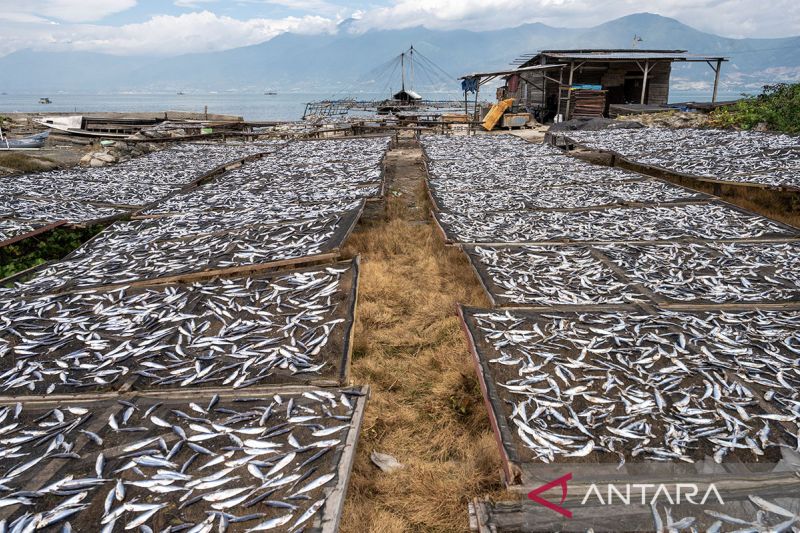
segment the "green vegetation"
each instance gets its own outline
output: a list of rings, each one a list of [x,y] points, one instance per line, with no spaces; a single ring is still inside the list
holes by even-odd
[[[46,262],[62,258],[77,248],[83,243],[106,227],[103,223],[83,228],[57,228],[37,236],[24,239],[16,243],[0,248],[0,279],[4,278]]]
[[[734,127],[748,130],[762,124],[768,129],[793,134],[800,134],[800,83],[788,84],[782,83],[773,85],[766,85],[761,95],[744,98],[732,106],[725,107],[715,110],[711,115],[709,125],[715,127]]]

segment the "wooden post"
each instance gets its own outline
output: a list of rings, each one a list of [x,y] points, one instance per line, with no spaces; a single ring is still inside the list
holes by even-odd
[[[559,70],[559,80],[557,92],[557,106],[556,115],[559,115],[561,112],[561,100],[562,96],[561,94],[563,87],[563,68]],[[546,101],[546,94],[545,96],[545,103]]]
[[[573,82],[574,66],[574,62],[570,62],[570,70],[568,84],[567,97],[565,113],[563,117],[565,121],[569,119],[570,107],[571,89]],[[559,93],[559,99],[561,96]]]
[[[713,89],[712,100],[712,104],[716,103],[718,90],[718,85],[719,83],[722,59],[717,59],[715,73],[715,77]]]
[[[528,83],[520,74],[520,79],[521,81],[524,85],[524,91],[523,89],[525,105],[526,112],[529,107],[529,96]]]
[[[645,104],[647,81],[649,70],[649,60],[646,60],[645,65],[643,72],[643,82],[642,86],[641,99],[640,103],[643,105]]]
[[[546,90],[547,76],[545,72],[546,71],[542,71],[542,79],[541,100],[542,112],[540,118],[544,118],[546,111]]]
[[[480,82],[477,83],[475,94],[474,108],[474,112],[475,122],[477,123],[479,119],[478,98],[479,90],[480,86]],[[477,125],[475,128],[476,128],[477,131]]]

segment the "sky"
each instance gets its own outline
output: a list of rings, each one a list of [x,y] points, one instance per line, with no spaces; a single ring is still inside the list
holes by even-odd
[[[227,49],[264,42],[283,32],[309,34],[341,32],[337,24],[353,18],[348,31],[367,31],[373,29],[396,29],[423,25],[432,29],[496,29],[534,22],[563,27],[587,27],[642,10],[674,18],[697,29],[729,37],[782,37],[800,35],[800,0],[773,0],[767,3],[753,0],[657,0],[646,2],[630,0],[381,0],[365,3],[345,0],[0,0],[0,57],[21,49],[85,51],[125,55],[166,56]]]

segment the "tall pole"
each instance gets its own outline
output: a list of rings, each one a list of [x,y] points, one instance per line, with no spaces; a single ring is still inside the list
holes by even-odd
[[[402,53],[401,54],[401,91],[405,91],[405,66],[404,62],[405,52],[404,52]]]
[[[414,86],[414,71],[413,54],[414,48],[413,50],[413,45],[411,45],[410,50],[410,89],[413,90]]]

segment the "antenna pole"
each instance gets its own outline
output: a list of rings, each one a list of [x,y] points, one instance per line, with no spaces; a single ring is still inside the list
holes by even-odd
[[[401,53],[401,90],[405,92],[405,65],[404,60],[405,56],[405,52]]]
[[[414,85],[414,71],[413,54],[414,52],[413,43],[410,48],[410,87],[413,91]]]

